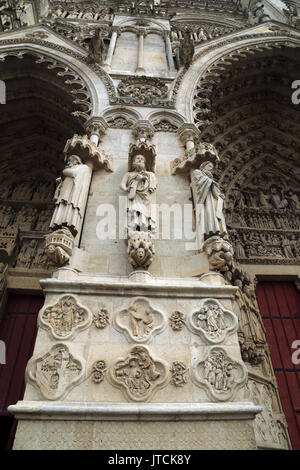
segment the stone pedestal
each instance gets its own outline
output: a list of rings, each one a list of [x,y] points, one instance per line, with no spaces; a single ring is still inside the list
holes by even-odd
[[[232,310],[236,287],[222,285],[221,275],[214,273],[203,277],[203,281],[194,279],[155,279],[148,276],[146,283],[142,272],[134,272],[130,278],[112,278],[79,276],[72,278],[47,279],[41,282],[46,294],[45,304],[39,314],[39,330],[34,353],[27,366],[26,375],[27,385],[24,400],[8,408],[19,420],[14,449],[133,449],[137,447],[147,449],[255,449],[255,442],[252,421],[261,408],[250,402],[246,389],[247,371],[241,359],[237,333],[238,321]]]

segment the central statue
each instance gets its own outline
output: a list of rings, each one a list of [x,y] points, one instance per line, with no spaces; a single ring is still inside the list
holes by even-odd
[[[148,232],[154,233],[156,225],[155,204],[156,178],[153,172],[146,171],[146,158],[142,155],[136,155],[133,160],[132,165],[132,171],[127,172],[124,176],[121,183],[121,189],[128,194],[127,213],[127,226],[128,230]]]

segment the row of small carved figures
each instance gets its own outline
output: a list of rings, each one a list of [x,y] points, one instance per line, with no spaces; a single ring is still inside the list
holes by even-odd
[[[272,256],[284,258],[298,258],[300,255],[300,243],[299,236],[295,234],[284,235],[271,233],[257,232],[239,233],[235,230],[230,232],[230,237],[235,247],[236,256],[239,258],[245,258],[251,256]]]
[[[300,230],[300,210],[295,217],[295,213],[289,213],[285,210],[284,215],[277,212],[268,213],[260,212],[256,215],[248,211],[238,211],[236,210],[232,212],[227,214],[226,218],[231,225],[238,227],[256,228],[264,230]]]
[[[0,198],[4,200],[25,201],[30,201],[32,200],[37,202],[44,201],[52,200],[55,188],[55,182],[49,181],[47,182],[40,182],[36,184],[33,182],[25,182],[17,184],[12,184],[2,183],[0,187]]]
[[[14,208],[8,205],[2,205],[0,208],[0,228],[5,229],[10,226],[19,227],[24,230],[32,230],[47,231],[49,228],[49,226],[53,212],[53,208],[45,209],[40,211],[35,207],[27,206],[23,206],[18,210],[14,210]]]

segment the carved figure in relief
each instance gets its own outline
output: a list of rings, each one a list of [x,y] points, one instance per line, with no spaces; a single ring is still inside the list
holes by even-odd
[[[128,216],[127,221],[128,227],[134,231],[154,232],[156,223],[155,220],[154,194],[156,190],[156,178],[153,172],[146,171],[146,158],[142,155],[135,155],[132,166],[134,171],[127,172],[124,176],[121,183],[121,189],[127,193],[128,193],[128,201],[127,212]]]
[[[205,369],[204,379],[208,381],[216,391],[221,392],[230,390],[233,386],[234,382],[233,372],[234,366],[233,362],[227,358],[223,352],[213,352],[207,359],[204,364],[204,371]]]
[[[272,185],[270,189],[271,194],[270,199],[270,200],[272,204],[276,209],[280,209],[287,208],[288,206],[288,202],[281,194],[278,187],[276,185]]]
[[[145,232],[135,231],[129,230],[128,237],[128,248],[127,250],[129,263],[135,268],[142,268],[147,269],[151,265],[155,251],[153,240],[151,239],[151,235],[149,232]]]
[[[67,164],[63,172],[64,180],[59,179],[58,183],[59,183],[54,196],[56,206],[50,225],[50,227],[54,230],[63,226],[67,226],[74,236],[77,234],[80,222],[84,215],[86,190],[89,184],[90,178],[90,174],[88,166],[82,163],[79,157],[74,154],[67,159]]]
[[[215,235],[218,235],[222,237],[227,237],[227,233],[223,209],[224,196],[221,192],[218,184],[214,181],[212,173],[214,166],[212,162],[206,161],[201,164],[199,169],[193,170],[191,176],[194,199],[199,208],[199,224],[200,244],[203,245],[204,240]]]
[[[152,312],[148,309],[144,310],[143,306],[137,305],[133,305],[128,309],[131,319],[133,336],[140,337],[150,334],[148,333],[153,329],[154,325]]]
[[[147,350],[142,347],[138,346],[133,348],[127,358],[123,361],[118,361],[114,369],[114,374],[117,380],[123,382],[130,392],[135,398],[145,397],[148,395],[153,384],[160,376],[160,372],[156,368],[156,366],[153,360],[150,356]]]
[[[10,207],[6,206],[2,206],[0,210],[0,227],[7,228],[12,222],[13,218],[15,214],[14,210]]]
[[[222,334],[222,330],[226,329],[226,324],[224,319],[224,315],[222,309],[218,305],[214,304],[208,304],[201,308],[197,316],[198,322],[198,326],[202,328],[208,332],[212,337],[216,337]]]
[[[85,322],[87,315],[87,311],[77,305],[76,301],[72,296],[68,296],[61,299],[56,305],[46,308],[43,313],[42,316],[43,321],[51,326],[56,334],[60,337],[64,337],[69,335],[77,325],[79,325]]]
[[[49,399],[56,399],[63,395],[66,391],[79,377],[82,370],[82,365],[76,360],[72,356],[65,345],[60,344],[53,347],[45,356],[35,360],[31,360],[29,364],[28,371],[29,379],[33,380],[39,387],[44,396]]]

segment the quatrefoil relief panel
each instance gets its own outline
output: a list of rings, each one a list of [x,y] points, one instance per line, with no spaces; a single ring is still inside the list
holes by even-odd
[[[70,295],[67,295],[60,298],[56,304],[44,307],[39,314],[39,325],[44,328],[50,330],[54,338],[61,340],[65,340],[72,339],[78,331],[88,328],[92,322],[93,317],[90,311],[85,307],[79,304],[75,297]]]
[[[152,307],[147,299],[143,298],[137,298],[129,307],[118,312],[114,318],[114,325],[117,330],[125,334],[127,338],[130,342],[143,343],[149,343],[155,335],[161,333],[165,328],[167,324],[166,320],[162,312]]]
[[[188,325],[192,331],[199,334],[200,333],[208,342],[216,344],[223,342],[227,335],[231,334],[237,330],[238,326],[238,319],[234,313],[225,309],[218,300],[212,299],[206,299],[198,310],[191,312],[188,318]]]
[[[133,401],[143,402],[148,401],[156,390],[161,388],[169,382],[168,364],[163,360],[154,358],[147,348],[139,345],[134,347],[128,352],[127,356],[119,359],[110,367],[109,376],[111,383],[122,390],[129,399]]]
[[[210,350],[204,360],[197,361],[192,370],[192,379],[195,384],[205,389],[209,396],[213,399],[220,401],[228,401],[233,397],[237,390],[245,385],[247,381],[247,371],[243,363],[235,360],[230,357],[224,349],[218,346],[214,346]]]
[[[63,397],[76,385],[82,380],[84,372],[83,360],[74,357],[69,350],[68,346],[64,344],[56,344],[46,353],[39,357],[33,357],[28,363],[26,371],[26,375],[27,381],[36,387],[42,395],[44,397],[49,400],[56,400]]]

